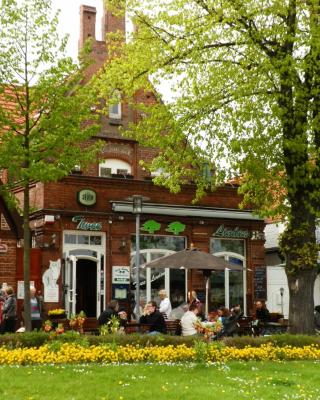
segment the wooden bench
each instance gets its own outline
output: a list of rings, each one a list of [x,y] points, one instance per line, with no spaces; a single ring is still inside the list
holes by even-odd
[[[243,317],[239,319],[237,323],[238,324],[238,328],[237,333],[239,336],[244,336],[244,335],[248,336],[253,336],[252,323],[252,317]]]
[[[181,327],[180,320],[165,320],[166,327],[167,331],[167,334],[172,335],[180,335],[181,333]]]

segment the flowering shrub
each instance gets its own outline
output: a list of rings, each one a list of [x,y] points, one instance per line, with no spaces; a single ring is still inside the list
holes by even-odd
[[[51,345],[44,345],[38,348],[22,348],[12,349],[0,348],[0,364],[13,365],[47,364],[50,363],[58,364],[65,363],[121,363],[144,362],[180,362],[185,361],[224,362],[232,360],[259,360],[263,361],[268,360],[320,360],[320,346],[306,346],[302,348],[295,348],[290,346],[282,347],[275,347],[271,344],[267,344],[260,347],[247,347],[243,349],[239,349],[231,347],[222,347],[210,344],[201,351],[202,357],[201,361],[195,348],[189,347],[183,344],[176,346],[159,346],[141,347],[132,345],[122,346],[112,346],[105,345],[84,347],[78,344],[62,343],[55,352]]]

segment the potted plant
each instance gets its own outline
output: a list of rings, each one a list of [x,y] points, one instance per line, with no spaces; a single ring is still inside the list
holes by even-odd
[[[66,313],[65,309],[60,308],[58,309],[53,309],[48,311],[48,315],[50,319],[61,319],[66,318]]]

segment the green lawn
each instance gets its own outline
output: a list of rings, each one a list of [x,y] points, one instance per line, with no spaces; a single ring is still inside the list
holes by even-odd
[[[5,366],[0,366],[0,399],[6,399],[41,400],[45,399],[52,400],[80,400],[84,399],[107,400],[128,400],[143,399],[154,400],[161,399],[186,400],[219,399],[223,400],[260,399],[286,400],[291,399],[320,399],[320,363],[308,361],[295,362],[233,362],[223,365],[213,365],[209,366],[185,364],[177,365],[147,365],[143,364],[129,365],[83,365],[11,367]]]

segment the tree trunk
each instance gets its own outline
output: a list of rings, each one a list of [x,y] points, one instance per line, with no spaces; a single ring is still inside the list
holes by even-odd
[[[24,320],[26,331],[31,331],[31,317],[30,294],[30,237],[29,216],[30,212],[29,197],[29,182],[27,181],[24,188],[24,194],[23,217],[24,243],[23,261],[24,271]]]
[[[302,269],[291,274],[287,274],[290,298],[289,309],[289,332],[295,334],[314,334],[314,319],[309,317],[314,315],[314,284],[317,273],[316,268],[312,269]]]

